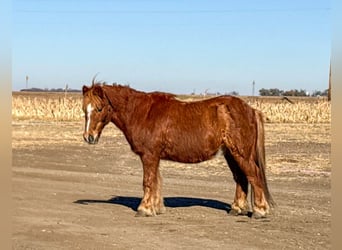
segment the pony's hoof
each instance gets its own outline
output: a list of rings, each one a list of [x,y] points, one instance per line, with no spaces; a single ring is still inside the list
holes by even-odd
[[[162,207],[158,209],[156,213],[157,215],[164,214],[166,212],[166,208],[164,207]]]
[[[135,215],[135,217],[151,217],[154,215],[146,213],[142,211],[138,211]]]
[[[249,213],[248,210],[240,210],[240,211],[235,209],[231,209],[229,212],[229,215],[236,216],[248,216]]]
[[[236,209],[232,209],[229,211],[229,215],[234,216],[238,216],[239,215],[239,211],[235,210]]]
[[[145,209],[138,209],[137,213],[136,213],[135,217],[151,217],[157,215],[154,213],[152,213],[152,211]]]
[[[266,214],[262,214],[258,212],[256,212],[254,211],[252,215],[252,218],[255,219],[263,219],[267,218]]]

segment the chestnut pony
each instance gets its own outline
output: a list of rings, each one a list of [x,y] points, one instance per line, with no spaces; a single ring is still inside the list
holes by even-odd
[[[229,213],[236,215],[247,215],[249,210],[247,197],[249,182],[252,188],[253,217],[258,218],[264,217],[269,213],[269,209],[273,202],[267,186],[265,171],[264,131],[262,114],[237,97],[231,96],[221,96],[199,101],[185,102],[177,100],[173,94],[158,92],[147,93],[135,90],[127,86],[115,85],[108,85],[97,83],[93,81],[91,87],[83,86],[83,110],[85,114],[85,123],[84,140],[90,144],[97,144],[102,131],[108,122],[113,122],[123,133],[131,147],[132,151],[140,157],[143,167],[143,187],[144,195],[137,210],[137,216],[153,216],[164,212],[165,208],[161,192],[161,177],[159,169],[159,160],[168,160],[185,163],[198,163],[212,158],[221,149],[236,182],[235,197]]]

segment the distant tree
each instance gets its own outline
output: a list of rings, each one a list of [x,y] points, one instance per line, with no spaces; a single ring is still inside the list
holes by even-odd
[[[263,88],[259,90],[259,95],[262,96],[281,96],[283,93],[283,91],[276,88],[266,89]]]
[[[296,89],[294,90],[285,91],[283,94],[285,96],[308,96],[307,92],[304,90],[303,89],[299,90]]]
[[[56,89],[56,88],[49,89],[47,88],[42,89],[38,88],[31,88],[29,89],[22,89],[19,91],[35,92],[65,92],[65,89],[59,88]],[[77,89],[69,89],[68,87],[68,92],[81,92],[81,90]]]
[[[266,89],[263,88],[259,90],[259,95],[262,96],[266,96],[268,92]]]
[[[228,95],[237,96],[240,94],[236,91],[233,91],[226,93]]]
[[[284,92],[283,95],[286,96],[295,96],[295,91],[293,90],[288,90]]]
[[[316,90],[310,95],[315,97],[320,96],[328,96],[329,94],[329,89],[325,89],[327,90],[321,91]]]
[[[276,88],[266,89],[263,88],[259,90],[260,97],[261,96],[300,96],[298,97],[310,96],[309,94],[306,90],[302,89],[299,90],[295,89],[283,91]],[[328,96],[329,90],[328,88],[327,90],[323,91],[317,91],[317,90],[312,93],[311,96]]]
[[[316,91],[312,91],[314,92],[310,95],[314,97],[318,96],[322,96],[322,91],[315,90]]]
[[[29,89],[21,89],[20,91],[35,92],[44,92],[44,90],[39,88],[31,88]]]

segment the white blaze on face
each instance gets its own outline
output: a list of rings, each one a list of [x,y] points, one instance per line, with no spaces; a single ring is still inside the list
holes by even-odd
[[[86,131],[88,134],[90,125],[91,119],[91,114],[94,109],[90,103],[87,105],[87,122]]]

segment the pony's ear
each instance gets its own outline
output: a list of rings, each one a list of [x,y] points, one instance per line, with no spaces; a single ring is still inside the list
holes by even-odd
[[[90,88],[84,85],[82,89],[83,96],[86,92],[88,92]]]
[[[102,99],[104,96],[103,90],[101,86],[97,85],[96,84],[93,88],[93,94],[98,96]]]

